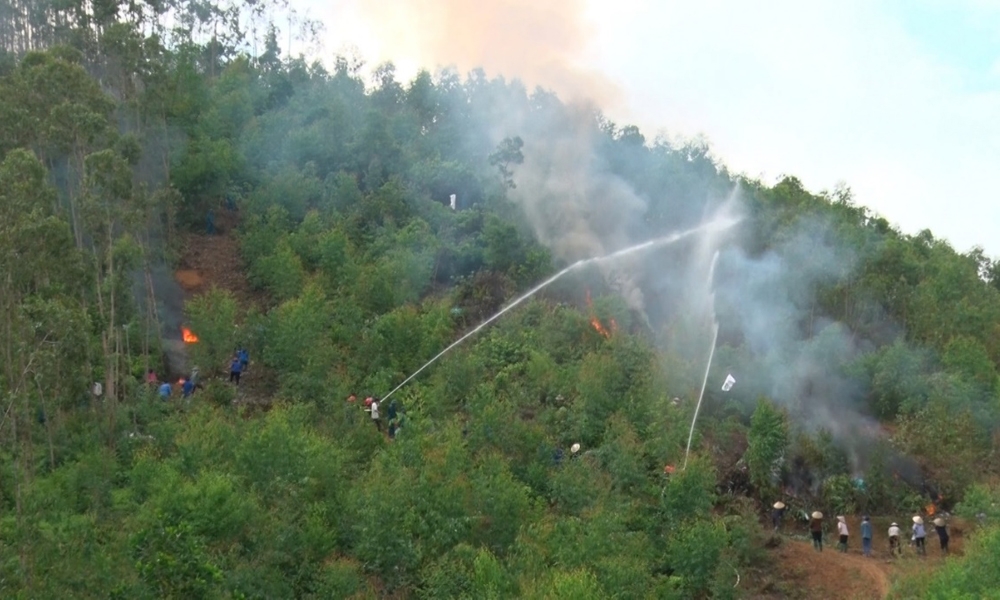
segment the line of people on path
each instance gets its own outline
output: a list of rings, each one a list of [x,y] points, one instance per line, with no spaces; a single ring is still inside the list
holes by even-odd
[[[912,518],[913,524],[911,530],[911,544],[919,555],[926,555],[926,540],[927,534],[923,518],[917,515]],[[821,552],[823,548],[823,513],[816,511],[810,515],[809,526],[814,549]],[[865,515],[862,519],[860,530],[863,556],[872,557],[873,526],[869,516]],[[846,517],[837,515],[838,551],[847,553],[850,534]],[[888,529],[889,549],[892,556],[902,555],[901,538],[901,530],[898,524],[893,522]],[[932,521],[939,539],[942,553],[947,555],[950,538],[946,521],[939,516]],[[772,523],[776,532],[780,529],[787,506],[778,500],[772,507]]]

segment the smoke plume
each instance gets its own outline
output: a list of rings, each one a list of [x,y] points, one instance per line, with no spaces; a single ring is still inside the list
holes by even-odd
[[[412,57],[425,66],[455,66],[461,74],[480,67],[489,75],[520,79],[529,87],[540,86],[554,90],[567,100],[593,99],[606,107],[618,97],[616,88],[607,78],[581,64],[592,31],[584,18],[584,0],[426,0],[410,2],[391,0],[371,0],[361,3],[361,8],[371,26],[391,55]]]

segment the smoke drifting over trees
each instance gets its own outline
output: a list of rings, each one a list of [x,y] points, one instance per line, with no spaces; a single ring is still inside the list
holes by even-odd
[[[609,122],[593,105],[603,86],[571,63],[582,38],[577,3],[484,3],[483,13],[545,28],[515,53],[515,73],[541,80],[562,69],[571,99],[482,71],[444,69],[399,82],[392,64],[367,67],[339,56],[331,69],[287,56],[273,27],[256,53],[213,31],[224,23],[238,29],[262,4],[148,3],[45,5],[42,22],[0,35],[8,53],[0,71],[0,252],[0,459],[0,595],[16,597],[538,597],[707,597],[732,593],[733,573],[769,572],[760,515],[779,495],[792,509],[895,514],[970,500],[988,508],[994,491],[973,485],[985,473],[995,475],[1000,306],[1000,265],[981,253],[958,254],[928,232],[908,237],[852,201],[847,189],[813,195],[791,176],[773,186],[729,173],[702,144],[647,140],[636,127]],[[193,243],[216,238],[239,248],[226,271],[260,296],[260,305],[218,288],[189,303],[182,323],[179,289],[162,287]],[[388,392],[483,320],[574,261],[690,230],[706,222],[717,227],[572,273],[504,315],[395,392],[375,424],[357,401]],[[157,338],[176,337],[181,324],[195,328],[202,387],[191,398],[162,400],[145,381],[146,368],[173,365]],[[715,319],[720,337],[689,461],[684,452]],[[465,3],[441,2],[427,8],[449,28],[466,21],[472,42],[486,31]],[[246,343],[252,360],[239,388],[225,380],[224,361],[235,343]],[[163,7],[192,22],[196,36],[160,38]],[[209,234],[212,215],[226,214],[234,229]],[[504,59],[480,53],[486,67],[504,70]],[[719,388],[729,372],[737,381],[728,393]]]

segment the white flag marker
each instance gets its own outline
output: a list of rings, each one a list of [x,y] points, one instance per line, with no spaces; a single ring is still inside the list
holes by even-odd
[[[722,387],[722,391],[727,391],[727,392],[731,390],[736,381],[734,377],[730,374],[728,374]]]

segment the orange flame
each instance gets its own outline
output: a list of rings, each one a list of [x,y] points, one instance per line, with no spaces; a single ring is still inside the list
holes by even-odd
[[[675,467],[672,465],[667,464],[669,465],[665,465],[664,469],[664,473],[667,474],[671,474],[675,472]]]
[[[595,317],[591,317],[590,322],[594,329],[599,333],[606,338],[610,338],[610,332],[603,327],[599,320]]]
[[[185,343],[198,343],[199,339],[190,329],[186,327],[182,327],[182,338]]]
[[[612,318],[610,321],[610,331],[604,327],[598,318],[594,314],[593,305],[589,288],[586,291],[586,304],[591,314],[590,323],[595,330],[604,337],[609,339],[612,333],[617,331],[617,324]]]
[[[928,515],[928,516],[932,516],[936,513],[936,508],[934,504],[933,503],[926,505],[925,510]]]

